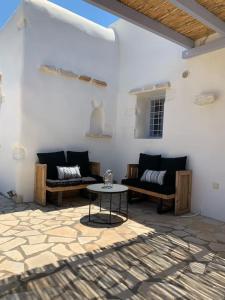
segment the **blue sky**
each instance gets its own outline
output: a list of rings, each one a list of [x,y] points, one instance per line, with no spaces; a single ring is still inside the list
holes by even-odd
[[[50,1],[70,10],[86,18],[91,20],[104,26],[108,26],[112,23],[117,19],[116,17],[93,6],[89,4],[82,0],[52,0]],[[0,0],[0,27],[2,27],[10,17],[17,7],[20,4],[21,0]]]

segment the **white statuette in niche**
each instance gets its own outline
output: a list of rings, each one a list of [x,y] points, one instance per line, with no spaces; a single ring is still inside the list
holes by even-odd
[[[205,106],[203,105],[208,105],[214,103],[217,99],[215,94],[213,93],[207,93],[199,95],[195,98],[194,104],[195,103],[196,105]]]
[[[91,134],[100,135],[104,134],[105,116],[105,114],[102,101],[100,104],[99,104],[94,101],[92,101],[92,106],[93,108],[90,119],[90,126],[89,133]]]
[[[13,159],[18,161],[23,160],[25,159],[26,155],[26,150],[23,146],[17,145],[13,147]]]

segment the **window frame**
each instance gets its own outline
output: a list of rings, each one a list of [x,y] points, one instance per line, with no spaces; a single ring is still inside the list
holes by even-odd
[[[153,97],[149,96],[149,125],[148,127],[149,131],[149,139],[162,139],[163,137],[164,125],[164,121],[165,101],[165,95],[157,95]]]
[[[155,140],[162,139],[164,135],[164,124],[165,112],[166,94],[167,90],[165,89],[161,89],[159,90],[149,91],[141,93],[140,92],[137,96],[135,110],[135,117],[134,138],[136,139],[151,140]],[[156,100],[161,100],[162,102],[162,109],[161,114],[162,112],[161,118],[158,125],[162,124],[161,125],[161,129],[159,134],[151,134],[150,131],[150,124],[151,114],[150,116],[151,108],[151,102]]]

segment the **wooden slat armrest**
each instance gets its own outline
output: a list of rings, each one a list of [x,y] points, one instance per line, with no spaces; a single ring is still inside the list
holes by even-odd
[[[47,165],[45,164],[36,164],[35,169],[35,199],[39,204],[44,205],[46,204],[46,188],[47,170]]]
[[[36,184],[39,185],[45,186],[46,185],[47,173],[47,164],[41,164],[37,163],[36,166]]]
[[[158,198],[162,200],[174,200],[175,196],[174,194],[170,194],[168,195],[155,192],[132,186],[127,185],[129,186],[128,187],[130,191],[134,191],[134,192],[147,195],[153,197]]]
[[[180,171],[176,171],[176,177],[179,176],[185,175],[190,176],[192,175],[192,171],[190,170],[182,170]]]
[[[98,162],[90,162],[90,168],[91,174],[100,176],[100,163]]]
[[[138,176],[138,166],[140,165],[136,164],[128,164],[127,169],[127,178],[129,179],[133,178],[137,178]]]
[[[184,170],[182,171],[177,171],[176,174],[176,185],[175,204],[175,215],[179,215],[190,212],[191,208],[191,201],[192,181],[192,171],[190,170]]]

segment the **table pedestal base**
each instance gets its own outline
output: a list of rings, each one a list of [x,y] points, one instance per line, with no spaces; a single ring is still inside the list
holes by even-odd
[[[109,196],[109,210],[105,209],[102,208],[102,202],[106,199],[102,199],[103,193],[99,193],[95,192],[95,194],[98,194],[100,213],[103,211],[109,211],[108,221],[103,221],[93,220],[91,217],[91,208],[92,204],[94,201],[92,195],[93,192],[89,192],[89,200],[90,198],[89,207],[89,213],[88,218],[89,222],[100,224],[106,224],[110,225],[121,224],[127,221],[128,219],[128,203],[127,190],[126,192],[114,193],[107,193]],[[125,212],[122,208],[122,194],[123,194],[126,193],[125,202],[126,200],[126,207]],[[113,209],[113,201],[119,201],[118,208],[118,210]],[[117,199],[113,199],[113,195],[119,196],[119,200]],[[114,220],[112,219],[116,217],[120,219],[121,220],[116,221],[112,221]]]

